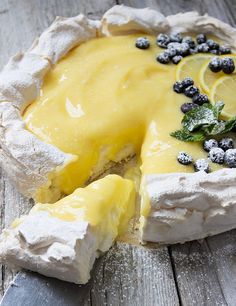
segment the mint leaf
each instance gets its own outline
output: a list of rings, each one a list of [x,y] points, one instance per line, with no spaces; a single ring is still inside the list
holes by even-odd
[[[178,130],[170,134],[171,136],[177,138],[179,140],[187,142],[192,142],[203,141],[205,138],[204,134],[201,132],[191,133],[187,130],[183,129],[182,130]]]
[[[209,103],[209,106],[210,104],[213,108],[213,110],[215,114],[216,118],[218,118],[222,111],[224,107],[224,102],[220,101],[218,101],[218,103],[217,101],[213,107],[213,105]]]
[[[225,129],[225,123],[224,121],[220,121],[210,125],[204,126],[202,128],[203,132],[207,135],[215,135],[223,133]]]
[[[205,104],[203,105],[198,107],[186,113],[183,118],[182,122],[183,128],[191,132],[202,126],[207,125],[216,124],[218,119],[217,115],[218,111],[217,108],[215,109],[209,104]]]
[[[224,133],[231,131],[236,124],[236,116],[233,117],[227,121],[225,123],[225,128],[223,132]]]
[[[183,129],[172,132],[170,135],[182,141],[190,141],[194,142],[203,140],[207,137],[212,135],[223,134],[230,131],[236,124],[236,116],[226,121],[219,120],[219,117],[222,111],[224,106],[224,102],[218,102],[214,105],[209,103],[199,106],[185,114],[182,120]]]

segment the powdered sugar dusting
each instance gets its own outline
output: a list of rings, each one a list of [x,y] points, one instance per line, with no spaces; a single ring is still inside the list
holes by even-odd
[[[100,305],[106,304],[111,305],[125,304],[126,305],[162,305],[163,301],[169,301],[169,305],[177,305],[177,298],[174,281],[171,277],[172,275],[168,252],[166,247],[159,248],[137,247],[122,243],[117,243],[98,263],[94,273],[93,283],[94,285],[91,290],[90,301],[92,305],[95,300]]]

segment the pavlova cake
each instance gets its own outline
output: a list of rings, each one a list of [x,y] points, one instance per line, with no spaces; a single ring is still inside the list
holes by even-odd
[[[123,6],[115,6],[106,12],[101,20],[93,21],[82,15],[69,18],[59,18],[35,41],[30,49],[13,57],[0,73],[0,140],[1,144],[0,155],[1,165],[20,191],[28,197],[32,197],[36,203],[30,213],[15,220],[10,228],[3,231],[0,240],[0,257],[3,262],[76,283],[86,283],[90,277],[90,271],[96,258],[110,248],[118,236],[125,232],[137,209],[140,217],[138,223],[141,243],[153,242],[167,244],[202,238],[236,228],[236,169],[236,149],[234,149],[236,116],[236,105],[234,101],[236,29],[208,15],[201,16],[194,12],[182,13],[165,17],[159,12],[149,9],[135,9]],[[130,160],[136,159],[136,164],[127,170],[122,177],[114,174],[114,168],[121,168]],[[141,199],[139,208],[136,198]]]

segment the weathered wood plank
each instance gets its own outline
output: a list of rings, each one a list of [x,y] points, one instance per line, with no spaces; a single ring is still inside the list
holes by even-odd
[[[192,242],[181,245],[176,245],[171,247],[171,254],[174,264],[174,268],[181,297],[181,301],[183,305],[236,305],[236,230],[210,237],[209,237],[201,242]]]
[[[234,230],[229,232],[219,235],[211,237],[206,239],[207,241],[208,247],[211,254],[214,259],[218,280],[221,287],[222,293],[227,304],[228,305],[236,305],[236,230]]]
[[[210,251],[206,240],[204,240],[200,243],[196,241],[183,244],[185,245],[176,245],[171,247],[171,252],[173,260],[177,283],[178,284],[182,305],[189,305],[193,306],[202,305],[227,305],[222,291],[221,284],[219,282],[216,264],[214,255]]]
[[[21,50],[25,50],[42,31],[49,26],[52,21],[59,15],[64,16],[73,16],[83,12],[93,19],[100,16],[110,7],[114,5],[116,1],[110,0],[100,0],[98,6],[97,1],[75,0],[54,0],[48,1],[26,0],[1,0],[0,3],[0,62],[0,69],[5,64],[9,57]],[[0,205],[1,209],[0,220],[0,229],[8,226],[16,216],[18,216],[29,210],[32,205],[30,202],[18,193],[8,180],[3,173],[0,173]],[[9,269],[3,266],[0,270],[1,275],[0,280],[0,297],[15,274]]]
[[[138,305],[140,300],[145,305],[177,305],[179,304],[168,254],[166,247],[159,250],[147,250],[131,246],[123,248],[121,244],[113,249],[100,261],[93,283],[93,289],[90,295],[92,304],[101,305],[105,304],[114,305]],[[104,1],[97,6],[95,1],[82,1],[78,2],[69,0],[65,1],[44,1],[40,3],[37,1],[10,1],[8,2],[4,0],[1,4],[0,11],[0,26],[5,29],[0,34],[2,43],[0,50],[1,57],[0,62],[0,67],[4,64],[10,56],[14,54],[18,51],[27,48],[37,35],[50,24],[57,15],[68,16],[75,15],[80,12],[86,13],[91,17],[99,16],[109,7],[113,5],[112,1]],[[1,175],[1,183],[2,217],[1,221],[2,227],[8,226],[15,217],[21,214],[29,209],[30,203],[19,194],[11,185],[5,176]],[[6,267],[3,267],[1,280],[2,294],[13,277],[14,273]],[[109,286],[113,283],[113,287]]]
[[[158,248],[146,248],[139,246],[133,246],[122,243],[117,243],[100,261],[94,274],[93,286],[91,290],[89,303],[93,305],[107,305],[111,306],[116,305],[136,305],[149,306],[153,305],[164,306],[172,306],[179,305],[179,303],[174,281],[170,259],[166,247]]]
[[[197,242],[192,242],[181,245],[169,247],[173,265],[176,282],[178,288],[181,304],[186,305],[236,305],[236,262],[235,258],[236,240],[236,230],[203,240],[202,245]],[[228,0],[226,1],[215,0],[211,1],[203,0],[188,1],[180,0],[178,2],[169,0],[149,0],[143,1],[129,0],[125,0],[121,2],[127,5],[138,7],[144,7],[148,6],[159,10],[165,15],[176,13],[183,11],[197,10],[202,14],[207,13],[212,16],[216,17],[235,26],[236,24],[236,2]]]

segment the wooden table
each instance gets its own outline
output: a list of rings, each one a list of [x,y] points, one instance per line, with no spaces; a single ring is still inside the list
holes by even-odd
[[[192,242],[181,245],[157,248],[146,248],[120,244],[116,245],[100,260],[94,275],[92,286],[84,305],[138,305],[142,306],[161,305],[191,305],[236,305],[236,230],[205,239],[201,242]],[[32,42],[54,19],[57,15],[66,16],[73,16],[81,12],[92,18],[101,17],[104,12],[113,5],[122,3],[135,7],[144,7],[148,6],[158,9],[166,15],[183,11],[196,10],[202,13],[207,13],[235,26],[236,20],[236,0],[178,0],[174,1],[168,0],[142,0],[136,1],[88,0],[0,0],[0,62],[1,68],[7,60],[18,51],[26,49]],[[19,194],[0,169],[0,205],[1,209],[0,220],[1,228],[7,227],[15,217],[29,210],[33,203]],[[6,267],[1,267],[0,288],[0,296],[4,292],[14,275],[13,271]]]

